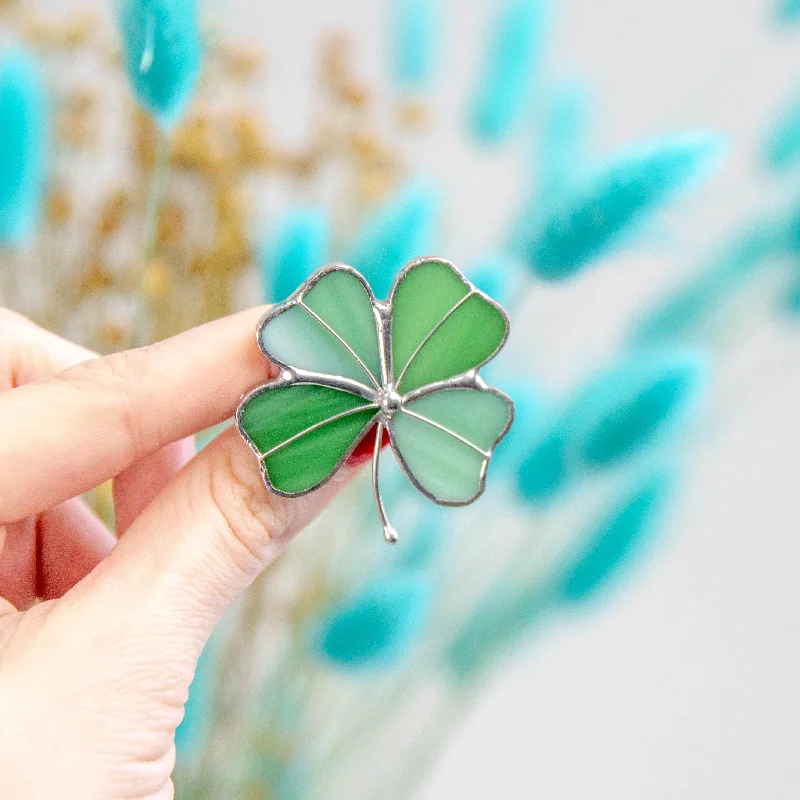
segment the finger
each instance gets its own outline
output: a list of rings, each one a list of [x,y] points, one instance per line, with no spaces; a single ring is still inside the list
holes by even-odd
[[[64,339],[42,328],[18,313],[5,309],[0,309],[0,393],[8,390],[55,374],[84,361],[97,357],[97,354]]]
[[[117,541],[99,518],[80,499],[72,499],[49,510],[39,517],[39,534],[36,592],[41,600],[59,598],[92,571],[102,559],[106,557]]]
[[[122,535],[146,507],[166,486],[174,475],[187,463],[194,453],[193,437],[188,437],[166,446],[139,461],[124,471],[114,479],[113,486],[116,531],[118,536]]]
[[[234,429],[229,429],[202,451],[175,477],[167,489],[141,514],[105,561],[67,597],[90,600],[91,608],[135,609],[135,619],[147,619],[147,638],[154,649],[182,650],[181,658],[196,659],[212,628],[225,609],[278,554],[289,539],[312,520],[355,470],[344,465],[328,483],[304,497],[286,498],[269,493],[261,479],[257,460]]]
[[[9,487],[0,498],[0,522],[35,513],[95,486],[169,443],[216,424],[230,416],[243,393],[274,375],[272,366],[258,350],[253,333],[262,311],[255,309],[207,324],[155,345],[88,361],[50,378],[0,395],[0,484]]]
[[[36,600],[36,557],[37,523],[33,517],[6,525],[5,542],[0,557],[0,596],[19,609],[25,609]]]

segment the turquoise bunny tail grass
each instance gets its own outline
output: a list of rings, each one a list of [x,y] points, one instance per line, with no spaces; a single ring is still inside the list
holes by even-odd
[[[151,114],[161,127],[170,127],[181,117],[194,92],[202,62],[202,44],[199,30],[195,0],[117,0],[117,19],[123,46],[124,61],[129,80],[137,100]]]
[[[441,205],[438,192],[427,183],[417,181],[406,185],[364,222],[355,238],[347,261],[362,273],[371,286],[377,297],[386,297],[396,272],[418,254],[434,252]]]
[[[529,266],[538,277],[551,282],[571,278],[594,261],[613,250],[644,222],[714,171],[726,149],[725,140],[719,135],[704,131],[680,133],[628,147],[579,182],[568,195],[561,198],[538,228],[528,235],[524,250]]]
[[[391,27],[390,33],[392,45],[392,75],[398,87],[405,92],[418,93],[428,89],[436,64],[439,47],[438,35],[441,29],[441,13],[440,0],[393,0]]]
[[[578,394],[570,420],[571,436],[570,450],[572,458],[584,468],[595,470],[606,469],[630,459],[649,448],[666,442],[694,419],[709,382],[710,359],[703,351],[688,348],[637,354],[592,381]]]
[[[585,545],[565,568],[555,583],[553,600],[572,604],[583,603],[596,596],[616,579],[654,535],[668,508],[675,484],[675,476],[670,469],[646,477],[611,509],[607,515],[585,538]]]
[[[264,302],[278,302],[285,299],[322,264],[327,262],[330,244],[330,221],[324,209],[312,207],[296,207],[288,210],[281,220],[271,242],[262,248],[259,264]]]
[[[496,143],[506,137],[523,115],[532,90],[545,39],[550,4],[543,0],[503,0],[490,27],[487,47],[469,117],[470,129],[477,139],[486,143]]]
[[[46,105],[38,69],[32,57],[23,50],[15,48],[4,51],[0,57],[0,140],[2,147],[0,158],[0,245],[14,246],[22,243],[34,233],[40,216],[46,182],[48,141]]]
[[[359,670],[391,667],[407,655],[424,628],[432,602],[432,590],[429,580],[417,574],[401,574],[375,579],[346,604],[332,610],[318,625],[314,639],[316,652],[324,660],[344,670]]]

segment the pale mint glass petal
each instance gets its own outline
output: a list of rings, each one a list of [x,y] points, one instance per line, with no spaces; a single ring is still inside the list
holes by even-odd
[[[364,281],[349,270],[334,270],[323,276],[303,297],[303,302],[349,345],[377,381],[381,381],[381,371],[376,319],[373,303]]]
[[[394,416],[391,424],[395,447],[408,469],[427,495],[439,503],[466,504],[473,500],[481,492],[487,459],[477,450],[430,424],[401,411]]]
[[[304,308],[300,305],[293,305],[268,320],[261,332],[261,346],[269,356],[283,365],[319,373],[342,376],[370,385],[368,374],[342,343]]]
[[[491,450],[508,427],[512,413],[512,402],[503,395],[480,389],[460,388],[440,390],[421,397],[407,404],[406,408],[450,430],[471,442],[484,451]]]

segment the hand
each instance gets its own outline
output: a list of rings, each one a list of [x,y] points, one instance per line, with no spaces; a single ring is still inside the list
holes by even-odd
[[[269,494],[262,483],[256,459],[234,429],[226,431],[194,458],[189,435],[230,417],[243,392],[271,378],[271,366],[257,349],[254,335],[259,309],[219,320],[153,346],[100,358],[39,328],[12,312],[0,310],[0,797],[16,800],[94,800],[171,798],[174,739],[199,654],[222,612],[278,554],[285,542],[312,519],[352,471],[349,466],[318,491],[294,501]],[[112,477],[118,542],[78,496]]]

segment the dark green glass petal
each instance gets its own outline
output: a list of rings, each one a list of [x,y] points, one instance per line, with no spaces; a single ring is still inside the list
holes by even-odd
[[[392,295],[392,347],[393,373],[395,377],[399,376],[412,355],[425,338],[454,306],[468,294],[470,288],[449,265],[440,261],[423,261],[409,270],[397,285]]]
[[[292,494],[308,491],[326,480],[362,435],[373,423],[378,410],[373,407],[334,420],[282,447],[264,459],[265,469],[273,487],[285,493]]]
[[[252,396],[241,409],[239,420],[243,431],[264,457],[265,469],[273,488],[288,494],[300,493],[310,490],[327,478],[369,425],[377,413],[377,408],[362,397],[331,387],[312,384],[267,385]]]
[[[506,319],[498,307],[476,293],[466,299],[441,325],[430,337],[410,363],[397,390],[405,393],[426,385],[460,374],[481,365],[491,358],[501,347],[507,334],[508,326]]]

